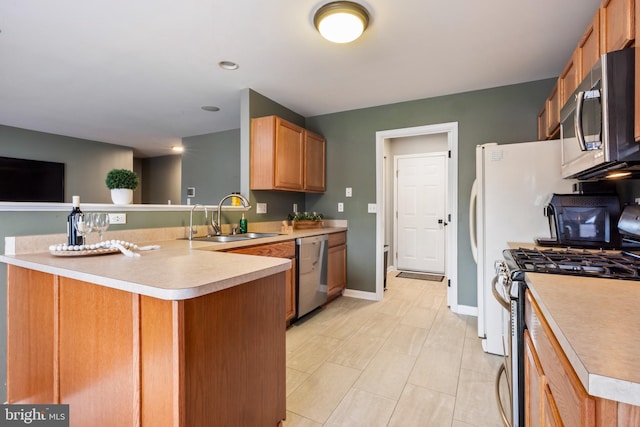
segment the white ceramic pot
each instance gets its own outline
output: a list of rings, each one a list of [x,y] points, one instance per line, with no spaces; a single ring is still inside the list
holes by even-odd
[[[111,196],[113,203],[119,205],[130,204],[133,199],[133,190],[129,189],[111,189]]]

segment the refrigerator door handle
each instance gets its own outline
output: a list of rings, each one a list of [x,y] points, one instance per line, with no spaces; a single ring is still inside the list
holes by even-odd
[[[477,188],[477,179],[475,179],[472,185],[470,198],[469,211],[469,230],[471,249],[474,261],[477,263],[478,261],[478,254],[477,231],[476,217],[477,201],[477,197],[478,193]]]

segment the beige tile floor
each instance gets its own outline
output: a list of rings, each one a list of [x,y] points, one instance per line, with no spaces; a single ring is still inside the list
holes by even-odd
[[[287,419],[284,427],[341,426],[450,426],[454,427],[477,426],[502,426],[494,396],[494,380],[501,358],[483,352],[476,331],[476,317],[453,314],[446,305],[446,281],[436,282],[396,278],[397,271],[388,275],[387,289],[383,301],[377,302],[341,297],[317,313],[289,328],[287,332]]]

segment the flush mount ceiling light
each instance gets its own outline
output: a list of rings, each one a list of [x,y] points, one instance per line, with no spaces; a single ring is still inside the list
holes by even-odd
[[[369,15],[367,10],[359,4],[348,1],[336,1],[324,5],[318,9],[314,16],[314,24],[316,28],[325,39],[337,43],[347,43],[356,40],[364,31],[367,27],[369,22]]]
[[[171,148],[173,152],[183,153],[184,151],[184,147],[182,146],[172,146]]]

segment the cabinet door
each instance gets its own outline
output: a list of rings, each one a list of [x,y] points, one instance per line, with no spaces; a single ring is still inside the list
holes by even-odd
[[[316,192],[325,192],[325,141],[323,137],[306,130],[305,147],[304,178],[304,187],[305,191]]]
[[[525,409],[525,426],[539,426],[543,412],[541,394],[544,387],[544,379],[541,366],[527,330],[524,331],[524,363],[525,385],[524,395]]]
[[[560,102],[558,106],[561,109],[573,94],[578,85],[578,76],[580,72],[578,65],[579,64],[578,57],[579,50],[576,50],[569,60],[560,76],[560,89],[561,91]]]
[[[593,67],[597,61],[601,53],[600,10],[598,10],[591,21],[578,45],[579,56],[579,60],[581,72],[579,77],[579,81],[582,81]]]
[[[286,285],[285,294],[285,320],[288,321],[295,316],[295,289],[296,277],[295,254],[295,242],[292,240],[289,241],[230,249],[227,252],[242,254],[284,258],[289,258],[292,262],[292,268],[286,271],[285,278]]]
[[[551,138],[554,136],[559,129],[560,119],[560,111],[559,86],[558,82],[554,86],[548,99],[546,108],[547,112],[547,126],[548,124],[547,132],[547,136]]]
[[[341,245],[340,246],[330,247],[328,250],[327,275],[327,288],[328,298],[339,295],[346,286],[346,245]]]
[[[633,41],[635,37],[634,18],[634,0],[603,0],[601,8],[601,14],[602,52],[604,53],[622,49],[630,45]]]
[[[304,129],[291,123],[278,118],[276,122],[275,153],[274,187],[277,189],[299,191],[303,191]]]
[[[546,102],[545,102],[538,116],[538,139],[540,140],[544,140],[548,138],[547,131],[548,127],[547,122],[547,117]]]
[[[548,384],[545,384],[543,391],[543,411],[544,427],[560,427],[564,425],[561,418],[554,399]]]

